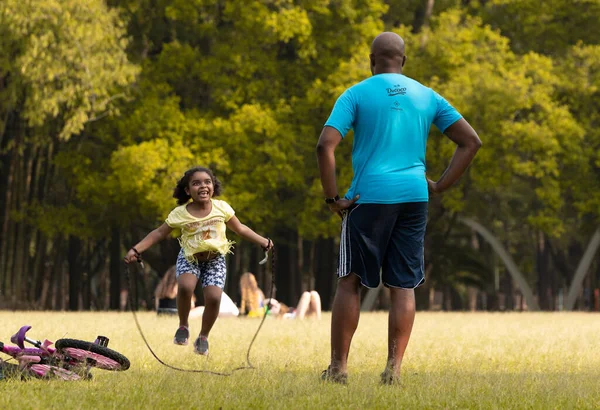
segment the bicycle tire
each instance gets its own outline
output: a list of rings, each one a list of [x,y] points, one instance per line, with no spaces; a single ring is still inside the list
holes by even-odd
[[[91,342],[74,339],[60,339],[55,342],[56,350],[63,355],[67,355],[75,360],[100,369],[118,371],[122,371],[126,370],[130,367],[130,363],[127,357],[109,348]],[[99,363],[97,355],[118,364],[118,366],[108,362],[104,363],[101,360]]]

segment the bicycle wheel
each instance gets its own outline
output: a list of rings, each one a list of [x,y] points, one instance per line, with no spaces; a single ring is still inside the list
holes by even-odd
[[[54,343],[59,353],[87,365],[106,370],[121,371],[127,370],[130,366],[129,360],[123,355],[109,348],[90,342],[73,339],[59,339]]]

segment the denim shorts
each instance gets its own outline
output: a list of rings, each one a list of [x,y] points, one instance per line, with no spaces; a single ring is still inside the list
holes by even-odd
[[[414,202],[412,203],[384,204],[358,204],[346,211],[343,217],[339,257],[339,262],[337,276],[341,278],[353,273],[360,277],[362,285],[371,288],[377,288],[382,280],[386,287],[413,289],[424,283],[424,239],[427,221],[428,202]]]
[[[196,276],[201,283],[203,288],[209,286],[216,286],[222,289],[224,288],[226,277],[226,263],[224,255],[220,255],[213,259],[208,261],[191,262],[186,259],[182,249],[178,256],[176,264],[176,277],[186,273],[190,273]]]

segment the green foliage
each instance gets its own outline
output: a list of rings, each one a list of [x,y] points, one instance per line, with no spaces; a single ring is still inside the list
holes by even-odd
[[[503,35],[510,39],[513,50],[519,53],[534,51],[549,55],[563,55],[568,51],[569,47],[581,41],[587,44],[597,44],[600,38],[597,34],[597,26],[600,19],[600,3],[596,0],[497,0],[483,1],[471,2],[476,5],[480,3],[484,5],[473,10],[482,16],[486,22],[500,29]]]
[[[577,44],[568,50],[567,57],[559,62],[556,68],[560,79],[557,93],[561,101],[569,110],[585,131],[584,138],[577,147],[570,146],[564,153],[564,177],[560,183],[573,201],[579,215],[594,215],[596,221],[600,222],[600,45],[587,46]]]
[[[22,116],[32,128],[41,127],[50,120],[60,118],[59,137],[65,139],[82,131],[86,123],[112,112],[114,99],[123,95],[115,94],[113,90],[127,86],[133,79],[138,70],[128,62],[124,49],[126,45],[125,30],[115,11],[109,10],[103,1],[97,0],[83,3],[77,0],[56,1],[38,0],[7,0],[0,3],[0,24],[2,28],[0,77],[17,78],[17,83],[13,85],[13,95],[22,98]]]
[[[295,230],[307,240],[339,234],[339,219],[324,207],[315,156],[317,138],[337,97],[348,87],[370,76],[368,56],[371,40],[385,28],[397,31],[407,42],[406,74],[435,89],[450,101],[476,129],[485,144],[461,184],[431,204],[431,213],[444,221],[432,228],[434,238],[452,228],[451,216],[461,213],[484,221],[506,243],[527,259],[535,233],[542,231],[564,250],[568,240],[581,241],[585,221],[600,222],[600,50],[595,28],[600,17],[600,3],[592,0],[547,0],[542,6],[535,0],[435,1],[430,20],[424,15],[427,2],[414,0],[229,0],[109,0],[107,6],[102,0],[5,0],[0,3],[0,149],[26,150],[28,142],[57,144],[48,159],[56,169],[56,181],[49,196],[10,213],[17,220],[29,220],[48,234],[106,238],[115,223],[125,232],[156,226],[176,204],[171,194],[177,180],[189,166],[210,166],[225,185],[224,199],[230,201],[242,221],[259,231]],[[452,258],[469,244],[463,231],[455,234],[460,246],[440,251],[450,286],[479,280],[482,270],[468,254],[463,262]],[[427,153],[427,175],[436,180],[444,170],[456,146],[432,128]],[[352,133],[340,145],[337,152],[338,186],[342,195],[352,179]],[[18,131],[4,132],[9,120]]]
[[[407,66],[407,73],[413,73],[420,80],[431,85],[454,104],[479,133],[485,148],[478,154],[468,177],[468,190],[455,190],[444,198],[444,205],[453,211],[467,211],[485,216],[495,211],[488,203],[467,201],[475,196],[492,196],[495,204],[501,202],[504,192],[522,184],[529,188],[519,200],[529,211],[526,217],[528,223],[553,235],[559,235],[564,229],[560,212],[564,204],[559,186],[562,157],[565,151],[572,152],[577,151],[583,137],[583,131],[571,114],[554,96],[559,80],[555,73],[551,59],[534,53],[519,56],[512,52],[506,39],[477,19],[455,11],[443,14],[433,21],[431,29],[425,29],[421,36],[427,39],[425,46],[411,51],[416,64]],[[452,144],[436,132],[432,135],[428,149],[428,172],[435,178],[443,171],[454,148]]]

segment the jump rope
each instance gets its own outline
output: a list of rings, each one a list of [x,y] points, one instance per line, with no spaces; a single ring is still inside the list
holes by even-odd
[[[271,281],[269,295],[269,303],[254,335],[248,347],[246,358],[246,364],[242,366],[235,368],[228,372],[218,372],[209,370],[193,369],[187,369],[178,367],[167,363],[158,356],[151,347],[145,336],[137,317],[132,300],[131,292],[128,292],[128,300],[131,311],[133,315],[136,326],[146,346],[155,359],[162,365],[176,371],[192,373],[203,373],[218,376],[231,376],[235,372],[240,370],[257,369],[250,361],[250,353],[253,345],[265,321],[270,305],[275,287],[275,250],[273,246],[271,258]],[[129,264],[125,264],[125,269],[127,285],[128,289],[131,290],[131,274],[129,268]],[[259,262],[260,266],[266,264],[269,258],[269,251],[265,251],[265,258]],[[140,254],[134,250],[136,254],[137,262],[144,268],[143,261]],[[268,243],[271,243],[270,238]]]

